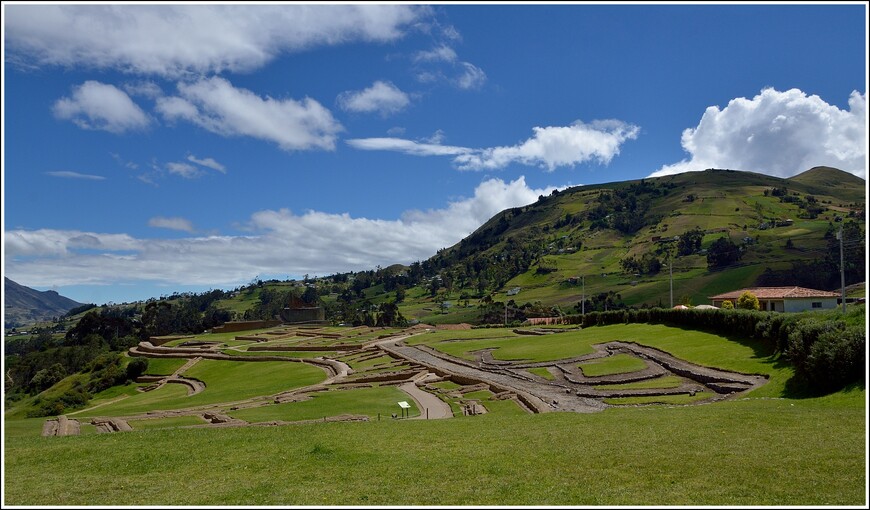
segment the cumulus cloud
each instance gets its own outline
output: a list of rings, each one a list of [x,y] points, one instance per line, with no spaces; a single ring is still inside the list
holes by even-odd
[[[347,111],[366,113],[378,112],[383,116],[397,113],[407,107],[410,103],[410,97],[390,82],[376,81],[372,86],[360,91],[345,91],[339,95],[337,101],[340,107]]]
[[[327,274],[426,259],[442,248],[453,245],[501,210],[529,204],[558,188],[533,189],[521,177],[510,182],[490,178],[478,185],[472,196],[453,201],[438,209],[405,211],[398,219],[353,218],[349,215],[309,211],[299,215],[285,209],[260,211],[253,214],[248,222],[254,234],[242,236],[202,236],[173,239],[138,239],[122,234],[53,230],[14,230],[5,233],[6,271],[15,280],[31,286],[90,284],[107,284],[130,280],[131,275],[140,280],[193,285],[235,285],[249,280],[253,274]],[[181,218],[151,218],[152,226],[185,230],[193,225]]]
[[[253,71],[262,67],[282,53],[301,51],[312,47],[357,41],[388,42],[402,37],[409,26],[429,14],[425,6],[403,5],[124,5],[36,5],[10,5],[4,8],[7,61],[20,65],[109,68],[140,74],[152,74],[174,77],[189,74]]]
[[[816,95],[808,95],[797,88],[782,92],[767,87],[752,99],[740,98],[732,99],[724,109],[714,106],[708,107],[697,126],[682,131],[681,145],[690,157],[674,164],[666,165],[653,173],[651,177],[716,168],[740,169],[782,177],[790,177],[816,166],[832,166],[866,179],[866,95],[853,90],[848,102],[849,110],[843,110],[827,103]]]
[[[184,218],[178,217],[154,217],[149,220],[148,224],[150,227],[170,229],[171,230],[183,231],[193,233],[194,229],[192,222]]]
[[[55,102],[52,109],[55,116],[60,119],[71,121],[83,129],[102,130],[118,134],[128,131],[144,129],[148,126],[150,122],[148,117],[130,98],[126,93],[111,85],[89,80],[78,86],[73,88],[71,97],[64,97]]]
[[[105,180],[105,177],[97,175],[85,174],[80,173],[71,171],[50,171],[45,174],[55,177],[76,179],[89,180]]]
[[[638,126],[613,119],[593,121],[589,123],[578,121],[569,126],[559,127],[533,127],[534,136],[517,145],[478,149],[441,145],[432,141],[439,141],[443,133],[437,132],[434,139],[428,143],[396,138],[371,138],[346,140],[352,147],[363,150],[390,150],[418,156],[455,156],[453,162],[460,170],[484,170],[499,169],[515,163],[531,166],[538,166],[550,171],[562,166],[571,166],[590,161],[607,164],[620,152],[620,147],[625,141],[637,138],[640,130]]]
[[[188,155],[187,160],[202,166],[213,169],[222,173],[226,174],[226,170],[225,166],[213,159],[209,157],[201,159],[197,159],[194,155]]]
[[[307,97],[303,100],[262,98],[249,90],[236,88],[227,80],[218,76],[189,83],[181,82],[177,85],[179,96],[158,98],[156,108],[167,121],[185,120],[222,136],[247,136],[277,143],[281,149],[288,151],[315,149],[334,150],[336,134],[343,129],[328,110],[315,100]]]

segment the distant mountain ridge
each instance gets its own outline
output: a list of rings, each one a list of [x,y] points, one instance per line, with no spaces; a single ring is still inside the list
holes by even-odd
[[[4,305],[5,313],[5,327],[24,324],[44,320],[63,315],[70,310],[83,304],[63,296],[54,291],[38,291],[12,281],[8,277],[4,277],[5,299]]]

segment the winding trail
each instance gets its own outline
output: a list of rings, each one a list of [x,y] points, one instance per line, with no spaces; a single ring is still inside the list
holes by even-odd
[[[436,396],[428,392],[421,390],[414,382],[408,382],[397,387],[408,394],[415,402],[420,410],[421,414],[411,419],[438,419],[453,418],[453,413],[449,405]]]

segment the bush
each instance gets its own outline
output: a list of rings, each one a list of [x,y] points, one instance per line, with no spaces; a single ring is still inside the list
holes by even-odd
[[[148,359],[146,358],[138,357],[133,360],[127,365],[126,372],[127,379],[134,380],[141,375],[144,374],[148,367]]]
[[[796,376],[799,380],[822,392],[833,391],[853,382],[864,381],[864,368],[866,348],[866,337],[862,326],[848,326],[841,320],[822,320],[811,318],[798,321],[788,336],[788,347],[786,354],[794,365]]]
[[[724,300],[722,304],[721,308],[727,310],[733,310],[734,308],[734,304],[729,300]]]
[[[737,308],[749,310],[760,310],[760,304],[758,298],[752,293],[748,291],[744,291],[738,298],[736,304]]]
[[[32,418],[36,417],[55,416],[62,414],[68,409],[84,406],[92,396],[80,388],[78,389],[71,389],[57,397],[45,400],[39,400],[37,408],[28,411],[27,416]]]

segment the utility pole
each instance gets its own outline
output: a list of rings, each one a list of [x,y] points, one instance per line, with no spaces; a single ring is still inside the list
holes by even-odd
[[[507,326],[507,314],[508,306],[506,301],[505,305],[504,318],[504,325]]]
[[[670,291],[670,306],[672,309],[674,305],[673,298],[673,282],[672,267],[673,261],[672,257],[669,256],[669,269]]]
[[[840,251],[840,261],[841,283],[841,294],[842,310],[845,315],[846,311],[845,281],[844,255],[843,246],[843,227],[841,223],[837,238],[839,239]]]
[[[581,278],[582,282],[582,289],[581,308],[581,314],[585,316],[585,276],[584,274]]]

